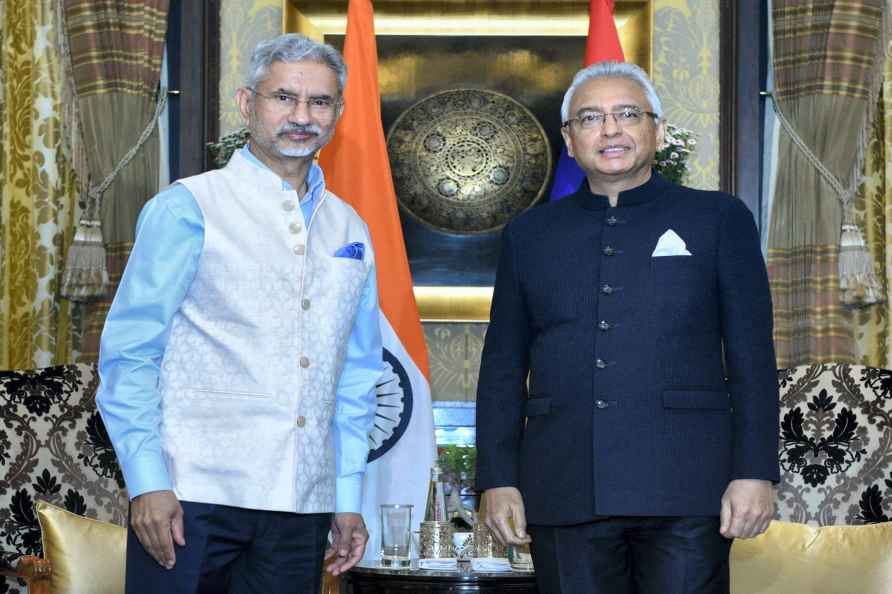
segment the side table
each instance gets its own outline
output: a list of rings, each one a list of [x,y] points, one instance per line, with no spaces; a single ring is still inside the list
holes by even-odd
[[[490,573],[472,572],[468,563],[460,563],[458,571],[439,571],[418,569],[415,561],[410,569],[397,570],[373,566],[355,567],[346,574],[347,594],[442,594],[469,593],[492,594],[538,594],[534,572],[494,572]]]

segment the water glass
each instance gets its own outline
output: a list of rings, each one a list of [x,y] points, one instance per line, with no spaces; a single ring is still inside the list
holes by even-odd
[[[413,506],[408,504],[381,504],[380,509],[381,555],[381,565],[385,567],[400,568],[406,568],[410,566],[411,520]]]

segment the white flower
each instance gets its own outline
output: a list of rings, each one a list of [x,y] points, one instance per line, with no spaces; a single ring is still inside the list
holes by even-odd
[[[673,152],[670,154],[670,158],[674,160],[677,159],[678,159],[679,155],[677,152]]]

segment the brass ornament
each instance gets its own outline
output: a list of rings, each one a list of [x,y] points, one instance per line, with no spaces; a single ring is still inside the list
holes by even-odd
[[[482,233],[496,230],[538,201],[547,189],[552,160],[550,144],[542,127],[530,111],[507,95],[482,89],[455,89],[440,92],[422,99],[403,112],[392,125],[387,136],[387,145],[397,197],[402,207],[419,221],[438,230],[458,234]]]

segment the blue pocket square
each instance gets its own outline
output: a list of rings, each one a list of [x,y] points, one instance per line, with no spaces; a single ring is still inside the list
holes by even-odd
[[[334,257],[339,257],[360,260],[364,260],[364,244],[361,242],[354,242],[341,247],[334,255]]]

